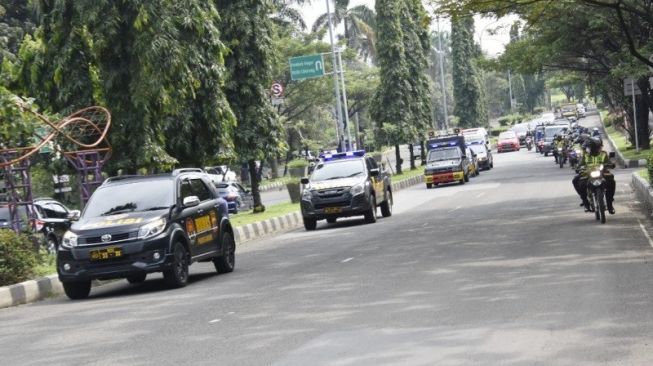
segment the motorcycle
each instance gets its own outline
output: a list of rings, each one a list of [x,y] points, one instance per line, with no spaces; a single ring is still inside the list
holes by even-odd
[[[574,148],[568,150],[568,160],[570,164],[571,167],[575,169],[578,165],[581,160],[583,155],[582,150],[578,149],[572,149]]]
[[[533,146],[532,139],[529,137],[527,137],[526,140],[526,146],[528,151],[531,151]]]
[[[565,149],[561,147],[557,147],[556,149],[555,160],[556,164],[558,164],[560,168],[563,168],[566,160],[566,149]]]
[[[590,206],[590,211],[595,213],[595,218],[603,224],[606,222],[606,199],[605,194],[606,182],[604,176],[603,176],[605,169],[604,165],[600,165],[600,167],[590,172],[587,187],[587,197],[589,198]]]

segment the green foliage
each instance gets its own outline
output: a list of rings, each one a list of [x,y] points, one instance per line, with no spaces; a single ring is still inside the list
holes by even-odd
[[[34,115],[24,112],[20,105],[36,108],[32,104],[31,100],[26,101],[18,97],[2,86],[0,86],[0,148],[4,147],[25,146],[31,143],[31,136],[37,123]]]
[[[455,105],[454,112],[460,119],[460,127],[473,127],[479,125],[485,125],[488,120],[486,103],[483,91],[482,84],[477,67],[474,63],[474,59],[477,55],[477,50],[474,40],[474,21],[472,16],[457,16],[452,19],[452,52],[453,74],[454,93]]]
[[[523,122],[526,118],[524,115],[520,114],[512,114],[508,115],[502,116],[498,118],[498,123],[502,126],[510,126]]]
[[[0,286],[4,286],[14,284],[30,279],[34,273],[34,269],[39,261],[32,241],[26,234],[17,234],[10,230],[0,230]]]
[[[303,159],[294,159],[288,163],[288,168],[292,169],[295,168],[304,168],[308,166],[309,164],[307,160]]]
[[[650,182],[653,186],[653,151],[652,151],[648,154],[647,161],[647,169],[649,184]]]
[[[502,126],[502,127],[490,129],[490,136],[494,137],[498,137],[501,133],[509,130],[509,127],[505,126]]]

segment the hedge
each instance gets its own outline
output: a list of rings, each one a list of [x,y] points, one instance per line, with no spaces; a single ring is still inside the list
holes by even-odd
[[[31,239],[27,236],[23,234],[17,234],[13,231],[9,230],[0,230],[0,286],[15,284],[32,278],[34,274],[34,270],[39,262],[38,255],[34,250],[34,245]]]

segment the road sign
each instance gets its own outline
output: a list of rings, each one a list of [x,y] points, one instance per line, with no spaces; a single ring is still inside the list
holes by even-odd
[[[282,98],[284,94],[284,89],[283,85],[279,82],[274,82],[271,87],[270,91],[273,97],[278,98]]]
[[[314,55],[310,55],[290,58],[289,61],[292,80],[300,80],[324,76],[324,62],[321,54],[316,54]]]
[[[625,96],[641,95],[642,93],[639,87],[634,79],[625,79],[624,82],[624,92]]]

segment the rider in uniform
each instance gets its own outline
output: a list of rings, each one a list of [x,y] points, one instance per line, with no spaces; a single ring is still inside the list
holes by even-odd
[[[584,206],[586,211],[589,211],[590,203],[587,197],[587,188],[589,173],[602,165],[606,166],[613,165],[610,161],[609,156],[606,152],[602,150],[602,141],[596,138],[590,138],[587,144],[589,149],[584,155],[577,170],[578,173],[571,182],[582,201],[582,206]],[[606,201],[608,212],[613,215],[615,211],[613,205],[614,197],[616,189],[616,183],[613,174],[604,168],[603,176],[606,182]]]

